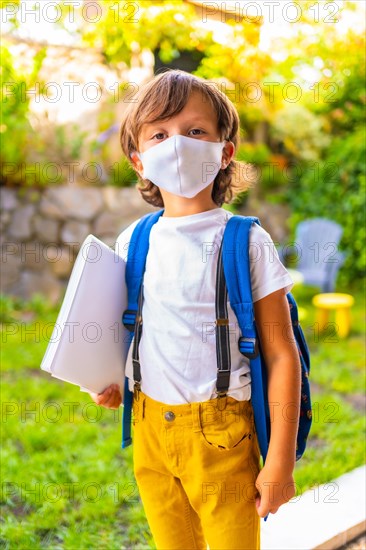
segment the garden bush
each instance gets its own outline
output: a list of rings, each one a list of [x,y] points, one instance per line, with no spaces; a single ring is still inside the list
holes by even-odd
[[[342,286],[346,286],[352,281],[365,277],[365,216],[364,206],[366,171],[364,159],[366,154],[365,135],[364,129],[359,125],[352,133],[334,138],[323,160],[319,164],[319,170],[311,164],[303,172],[302,177],[295,181],[288,194],[289,203],[293,212],[289,222],[293,235],[299,222],[305,219],[315,217],[327,217],[337,222],[343,227],[344,232],[340,245],[340,249],[348,253],[346,261],[340,272],[338,283]]]

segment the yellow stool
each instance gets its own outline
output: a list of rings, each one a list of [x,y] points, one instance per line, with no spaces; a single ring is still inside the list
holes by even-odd
[[[322,330],[327,323],[329,318],[329,310],[335,310],[335,322],[337,327],[338,337],[345,338],[349,334],[351,322],[350,313],[350,308],[354,303],[354,299],[351,295],[343,293],[324,293],[315,295],[312,300],[313,305],[317,308],[317,313],[316,320],[319,324],[319,329]]]

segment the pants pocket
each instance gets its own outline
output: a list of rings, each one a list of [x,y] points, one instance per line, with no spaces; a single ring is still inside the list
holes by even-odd
[[[221,411],[214,404],[211,409],[203,410],[200,415],[201,429],[201,435],[204,443],[209,446],[224,451],[247,445],[253,436],[252,424],[251,420],[240,405],[239,400],[235,406],[227,407]]]

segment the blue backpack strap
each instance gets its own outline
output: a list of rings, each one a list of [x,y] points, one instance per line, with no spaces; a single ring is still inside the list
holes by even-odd
[[[242,335],[239,341],[239,351],[250,359],[251,381],[251,398],[259,447],[264,462],[268,451],[270,425],[267,394],[267,379],[265,367],[259,353],[260,345],[254,319],[254,310],[252,298],[251,285],[249,251],[249,235],[251,226],[253,222],[260,224],[259,219],[255,217],[232,216],[228,221],[223,235],[223,263],[226,282],[231,306],[238,320]]]
[[[160,216],[164,213],[164,209],[155,212],[149,213],[142,217],[132,233],[131,240],[129,244],[125,277],[128,293],[128,306],[123,314],[122,319],[123,324],[130,331],[129,336],[129,345],[133,339],[140,289],[143,277],[145,271],[146,259],[149,247],[149,239],[151,228],[157,221]],[[128,379],[126,376],[124,388],[124,402],[122,424],[122,449],[128,446],[132,443],[131,432],[131,422],[133,395],[128,386]]]
[[[293,296],[290,291],[286,296],[288,301],[291,317],[292,326],[299,355],[301,367],[301,388],[300,417],[297,437],[296,460],[301,458],[305,450],[308,436],[312,422],[312,411],[309,379],[310,369],[310,356],[309,351],[304,334],[299,322],[297,305]]]
[[[295,300],[291,292],[286,294],[289,305],[292,325],[293,327],[295,338],[299,346],[301,354],[302,355],[307,366],[310,372],[310,359],[308,347],[306,343],[305,337],[299,322],[297,305]]]

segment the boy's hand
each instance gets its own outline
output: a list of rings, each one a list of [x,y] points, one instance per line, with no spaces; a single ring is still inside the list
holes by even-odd
[[[269,464],[263,467],[256,480],[255,485],[260,495],[256,497],[256,504],[257,512],[260,517],[265,517],[269,513],[275,514],[280,506],[290,500],[296,494],[295,483],[291,471],[290,472],[283,468],[273,467]]]
[[[118,384],[112,384],[106,388],[102,393],[95,393],[89,392],[92,399],[95,403],[104,407],[112,409],[117,409],[120,405],[122,401],[122,398]]]

